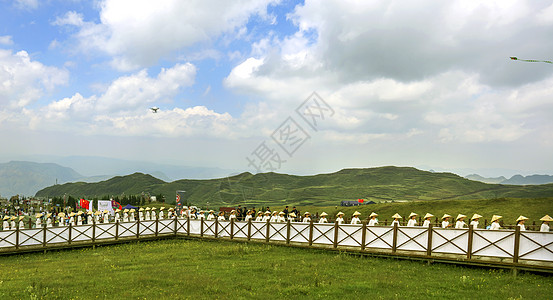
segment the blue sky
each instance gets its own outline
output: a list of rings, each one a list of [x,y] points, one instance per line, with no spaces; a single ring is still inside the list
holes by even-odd
[[[368,167],[386,165],[416,166],[465,173],[479,172],[487,176],[544,173],[553,173],[553,102],[553,65],[510,61],[509,56],[534,59],[552,59],[553,1],[351,1],[290,1],[266,0],[212,1],[19,0],[0,2],[0,139],[10,146],[0,148],[0,157],[6,161],[38,155],[85,155],[192,166],[204,166],[247,171],[271,171],[302,174],[334,171],[348,167]],[[321,103],[328,109],[314,128],[301,115]],[[247,162],[255,156],[264,163],[257,169]],[[155,114],[148,110],[153,105],[162,108]],[[321,98],[309,98],[315,90]],[[296,112],[305,99],[308,104]],[[285,123],[290,116],[297,123]]]

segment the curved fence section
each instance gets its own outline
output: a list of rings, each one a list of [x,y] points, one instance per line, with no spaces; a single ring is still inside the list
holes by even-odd
[[[52,248],[94,245],[154,238],[187,236],[223,239],[252,240],[301,246],[336,249],[344,249],[372,253],[407,256],[414,256],[421,258],[469,262],[485,262],[489,264],[538,267],[542,269],[553,270],[553,233],[514,230],[448,229],[425,227],[383,226],[369,227],[365,223],[357,225],[341,224],[324,224],[289,222],[285,223],[256,222],[251,220],[247,222],[194,219],[174,219],[168,219],[115,223],[95,223],[87,225],[8,230],[0,232],[0,254],[45,250]]]

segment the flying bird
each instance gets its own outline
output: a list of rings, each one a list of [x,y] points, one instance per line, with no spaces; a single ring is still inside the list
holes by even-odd
[[[542,62],[546,63],[553,64],[553,62],[552,61],[544,60],[534,60],[520,59],[516,57],[510,57],[511,60],[515,60],[527,62]]]
[[[159,107],[151,107],[150,109],[153,113],[157,113],[159,109]]]

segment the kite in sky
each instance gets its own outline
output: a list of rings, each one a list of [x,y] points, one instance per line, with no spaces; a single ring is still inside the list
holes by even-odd
[[[511,60],[515,60],[527,62],[542,62],[546,63],[553,64],[553,62],[552,61],[544,60],[531,60],[523,59],[519,59],[516,57],[511,57],[510,56]]]

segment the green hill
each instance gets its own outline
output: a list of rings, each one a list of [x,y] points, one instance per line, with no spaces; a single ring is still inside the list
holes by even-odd
[[[232,205],[241,204],[249,206],[274,205],[338,205],[343,200],[354,200],[361,198],[378,202],[405,200],[409,201],[424,200],[468,199],[489,199],[506,197],[515,198],[530,198],[549,197],[553,195],[553,184],[520,186],[512,185],[489,184],[469,180],[451,173],[432,173],[408,167],[378,167],[380,168],[346,169],[333,173],[308,176],[301,176],[273,173],[252,174],[247,172],[235,176],[208,180],[192,180],[184,179],[168,183],[148,175],[139,173],[116,177],[99,183],[71,183],[52,186],[37,192],[36,196],[59,196],[66,194],[78,197],[93,197],[97,195],[119,195],[123,193],[130,195],[146,192],[165,195],[169,202],[173,202],[176,190],[186,190],[185,201],[199,205]]]

